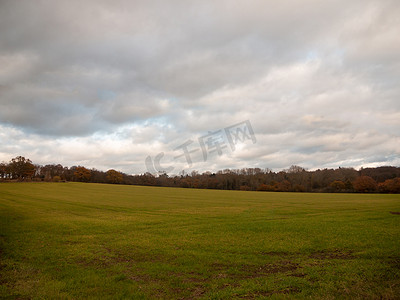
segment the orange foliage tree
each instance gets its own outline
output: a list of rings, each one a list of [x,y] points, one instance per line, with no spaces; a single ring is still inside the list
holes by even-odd
[[[86,182],[88,182],[90,180],[91,176],[91,171],[82,166],[78,166],[75,171],[74,174],[75,178],[76,176],[77,181]]]
[[[353,186],[356,192],[375,192],[377,189],[377,185],[376,181],[372,178],[368,176],[360,176],[353,182]]]
[[[19,156],[17,157],[12,159],[9,164],[9,170],[13,179],[25,180],[30,179],[32,178],[35,172],[35,167],[32,163],[31,160],[24,158],[26,157]]]
[[[380,192],[387,193],[400,193],[400,178],[398,177],[396,178],[387,180],[382,183],[379,183],[378,188]]]

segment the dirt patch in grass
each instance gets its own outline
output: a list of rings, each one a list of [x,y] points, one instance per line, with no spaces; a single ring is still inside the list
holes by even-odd
[[[355,258],[351,251],[340,250],[336,249],[337,250],[325,250],[314,252],[309,255],[310,258],[317,259],[325,260],[336,259],[353,259]]]
[[[297,272],[299,273],[294,273],[287,275],[289,276],[301,278],[306,276],[306,274],[302,272]]]
[[[180,278],[183,281],[181,282],[196,283],[200,284],[203,283],[207,282],[210,280],[207,278],[203,278],[200,273],[192,272],[184,273],[170,272],[168,276]]]
[[[290,255],[290,253],[289,252],[279,251],[270,251],[266,252],[260,252],[261,255],[268,256],[272,256],[285,257]]]
[[[260,254],[264,256],[280,257],[281,258],[287,260],[291,260],[292,258],[305,256],[309,258],[316,259],[324,260],[335,259],[353,259],[355,258],[352,251],[337,249],[335,249],[331,250],[327,249],[325,250],[317,251],[312,253],[308,255],[304,253],[298,253],[300,252],[295,253],[275,251],[267,252],[261,252]]]
[[[392,214],[396,215],[400,215],[400,212],[389,212]]]
[[[127,278],[132,281],[139,282],[159,282],[150,276],[145,274],[137,274],[139,273],[132,274],[132,272],[124,272],[127,274]]]
[[[254,299],[262,297],[271,297],[271,296],[280,294],[283,295],[288,295],[295,294],[301,292],[301,290],[295,287],[290,287],[282,290],[266,291],[253,292],[252,294],[238,296],[238,298],[245,299]]]
[[[224,278],[238,280],[255,278],[269,276],[280,273],[285,274],[289,276],[301,278],[308,276],[303,271],[302,267],[306,266],[325,265],[330,260],[345,260],[356,259],[352,251],[337,249],[325,250],[313,252],[310,254],[306,254],[283,252],[263,252],[262,255],[274,256],[278,258],[278,261],[273,262],[260,265],[252,265],[248,264],[244,265],[226,265],[219,263],[212,264],[213,273],[216,274],[212,277],[216,279]],[[294,258],[298,256],[304,259],[303,263],[297,263]],[[309,259],[315,260],[310,262]]]
[[[300,267],[299,264],[287,260],[283,260],[275,263],[269,263],[261,265],[251,265],[249,264],[236,266],[219,264],[213,264],[214,274],[216,274],[212,276],[215,279],[227,278],[236,280],[249,279],[272,275],[278,273],[284,273],[296,270]]]
[[[290,261],[282,261],[275,263],[271,263],[260,266],[258,266],[246,265],[242,266],[242,271],[246,273],[247,273],[249,278],[253,278],[268,275],[268,274],[285,273],[291,271],[293,271],[299,268],[299,265]]]
[[[154,255],[146,253],[138,252],[134,253],[130,253],[129,255],[115,251],[111,251],[110,249],[106,249],[106,251],[101,252],[99,251],[94,253],[94,256],[90,257],[83,257],[76,260],[76,263],[83,266],[88,267],[106,268],[118,264],[124,264],[131,265],[139,263],[148,262],[158,262],[162,260],[161,255]]]
[[[201,297],[206,292],[204,288],[202,287],[197,287],[192,290],[192,292],[191,297],[188,299],[193,299]]]
[[[199,274],[194,272],[182,273],[171,272],[168,276],[179,278],[183,283],[188,283],[192,286],[186,289],[174,288],[171,289],[178,295],[186,295],[178,298],[176,299],[196,299],[202,297],[202,295],[206,293],[206,289],[204,285],[210,280],[204,278]]]
[[[182,300],[191,299],[197,299],[202,297],[206,292],[206,290],[202,287],[197,287],[193,288],[183,289],[176,288],[172,289],[172,290],[176,296],[176,299]],[[177,295],[187,294],[184,296],[179,296]],[[165,296],[161,298],[167,298]]]

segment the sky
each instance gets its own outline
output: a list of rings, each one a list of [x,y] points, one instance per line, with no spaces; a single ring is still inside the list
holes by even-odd
[[[21,155],[31,159],[35,164],[61,164],[68,167],[80,165],[101,170],[115,169],[130,174],[166,172],[172,174],[197,170],[201,172],[250,167],[282,170],[296,164],[308,169],[348,167],[400,166],[400,2],[384,0],[288,1],[257,0],[235,1],[151,1],[28,1],[0,0],[0,162]]]

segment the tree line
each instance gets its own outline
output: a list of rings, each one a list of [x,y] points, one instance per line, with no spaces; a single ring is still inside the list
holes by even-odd
[[[372,168],[362,168],[358,170],[351,168],[328,169],[309,171],[299,166],[292,166],[288,169],[277,172],[267,169],[255,168],[229,169],[221,170],[215,173],[208,172],[200,173],[194,170],[189,174],[184,174],[177,176],[170,176],[164,173],[156,176],[149,173],[138,175],[130,175],[111,169],[105,172],[95,169],[89,169],[83,166],[64,167],[60,164],[38,165],[22,156],[14,157],[9,163],[0,163],[0,181],[30,181],[65,182],[70,181],[100,183],[138,185],[209,189],[236,190],[286,192],[339,192],[388,193],[400,193],[400,167],[387,166]]]

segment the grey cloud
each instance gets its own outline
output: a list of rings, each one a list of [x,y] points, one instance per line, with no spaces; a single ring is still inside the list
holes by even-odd
[[[167,2],[149,1],[101,1],[77,2],[34,1],[30,2],[1,1],[0,8],[0,124],[7,131],[2,138],[9,146],[0,149],[4,157],[20,150],[31,152],[43,141],[46,146],[59,147],[49,142],[49,136],[63,144],[65,137],[79,139],[79,146],[59,158],[63,161],[85,157],[82,162],[120,167],[130,163],[132,172],[142,172],[144,156],[161,151],[170,152],[178,144],[247,119],[251,121],[259,139],[257,144],[197,166],[202,169],[242,166],[257,166],[285,168],[293,164],[304,164],[308,167],[380,161],[398,163],[400,92],[398,84],[400,43],[398,36],[400,9],[398,1],[271,1],[253,0],[244,2],[220,1],[175,1]],[[115,143],[133,151],[132,145],[141,149],[136,158],[105,145],[114,140],[114,133],[117,137]],[[102,153],[95,155],[82,154],[94,139]],[[33,139],[32,144],[23,143],[13,137],[14,130]],[[103,143],[95,138],[104,135]]]

